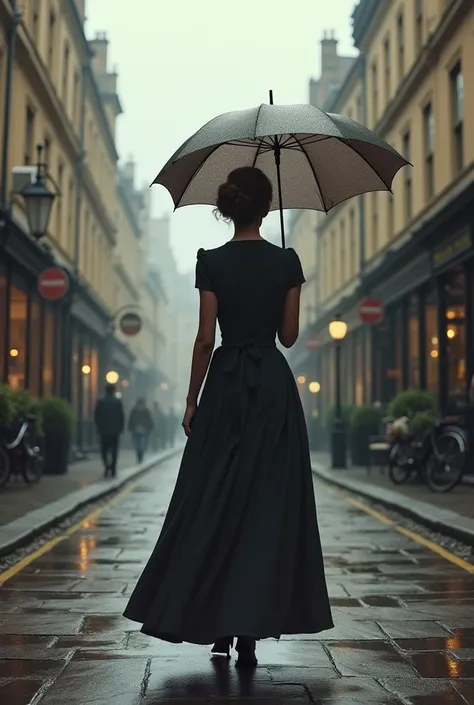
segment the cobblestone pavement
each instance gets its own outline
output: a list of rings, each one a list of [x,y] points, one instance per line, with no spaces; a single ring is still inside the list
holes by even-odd
[[[87,460],[78,462],[70,465],[67,474],[56,476],[44,475],[38,484],[28,485],[20,478],[15,478],[9,481],[7,485],[0,489],[0,525],[4,525],[9,523],[29,512],[44,506],[73,492],[84,488],[102,479],[104,473],[102,463],[98,455],[94,454]],[[135,454],[131,451],[125,449],[119,456],[118,470],[132,466],[136,464]]]
[[[76,532],[57,539],[50,549],[13,576],[4,573],[0,596],[0,703],[7,705],[153,705],[216,704],[233,703],[285,705],[363,705],[465,705],[474,702],[474,576],[471,564],[456,565],[365,511],[326,486],[317,483],[318,508],[336,628],[317,636],[305,635],[258,643],[259,667],[252,673],[237,672],[232,662],[211,663],[207,647],[166,644],[140,634],[136,626],[119,616],[156,539],[175,480],[178,460],[173,458],[143,477],[100,514],[85,521]]]
[[[465,476],[465,482],[447,493],[437,493],[431,491],[414,477],[405,484],[399,485],[394,485],[389,478],[386,469],[381,472],[379,468],[375,466],[369,473],[366,468],[354,466],[347,469],[334,471],[338,477],[355,480],[383,488],[389,489],[411,498],[432,504],[443,509],[448,509],[466,517],[474,518],[474,475],[470,474]],[[327,468],[331,467],[330,456],[326,453],[312,453],[313,461]]]

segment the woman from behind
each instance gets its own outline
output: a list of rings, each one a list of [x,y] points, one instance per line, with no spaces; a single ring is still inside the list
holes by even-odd
[[[217,193],[217,213],[234,225],[234,237],[224,245],[211,251],[198,250],[195,282],[200,296],[200,315],[183,426],[188,439],[175,488],[158,542],[124,612],[125,616],[142,624],[142,632],[168,641],[215,645],[211,652],[228,656],[237,637],[238,666],[256,666],[255,640],[289,634],[319,632],[333,627],[326,585],[315,503],[307,435],[299,394],[290,368],[276,345],[276,336],[285,348],[297,342],[301,285],[305,282],[298,256],[293,249],[283,250],[264,240],[259,230],[272,202],[272,184],[260,170],[247,167],[232,171]],[[223,336],[221,346],[213,353],[217,319]],[[206,374],[207,379],[197,404]]]

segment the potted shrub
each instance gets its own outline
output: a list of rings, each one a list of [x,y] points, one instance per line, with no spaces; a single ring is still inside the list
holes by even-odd
[[[370,465],[369,448],[370,438],[379,434],[384,413],[381,408],[370,406],[362,406],[354,409],[351,419],[350,430],[350,437],[351,459],[353,465],[366,466]]]
[[[422,439],[429,430],[431,429],[435,422],[435,415],[430,411],[422,411],[414,414],[410,421],[410,428],[417,438]]]
[[[0,387],[0,428],[7,428],[11,423],[13,419],[14,411],[9,388],[5,384]]]
[[[37,436],[42,436],[41,413],[40,402],[32,397],[31,393],[27,390],[19,389],[21,390],[8,390],[12,411],[12,421],[18,418],[21,418],[28,414],[31,414],[35,416],[34,430]]]
[[[44,439],[45,473],[55,475],[65,474],[67,470],[74,421],[72,408],[68,402],[61,398],[57,397],[48,397],[40,401],[42,428]]]
[[[410,419],[416,414],[422,412],[430,412],[434,417],[436,409],[435,401],[429,392],[415,389],[409,389],[398,394],[392,401],[389,406],[389,415],[396,419],[406,415]]]

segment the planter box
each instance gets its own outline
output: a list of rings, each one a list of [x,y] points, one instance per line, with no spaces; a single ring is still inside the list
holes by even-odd
[[[68,469],[69,457],[71,437],[62,435],[46,435],[44,439],[44,474],[51,475],[59,475],[66,474]]]

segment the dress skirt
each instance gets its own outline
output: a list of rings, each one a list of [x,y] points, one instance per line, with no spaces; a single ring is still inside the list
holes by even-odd
[[[142,624],[142,633],[171,642],[207,644],[225,636],[248,636],[260,639],[298,633],[317,633],[333,626],[326,584],[316,512],[307,434],[302,407],[293,375],[283,355],[270,343],[223,346],[215,352],[181,463],[176,485],[159,539],[124,612],[124,616]]]

